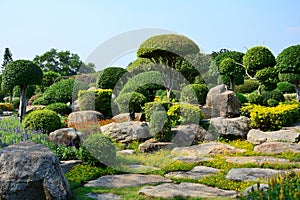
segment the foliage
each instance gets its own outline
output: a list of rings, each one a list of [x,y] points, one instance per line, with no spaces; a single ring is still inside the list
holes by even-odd
[[[12,100],[13,109],[14,108],[19,108],[20,102],[20,97],[14,97]]]
[[[49,100],[46,100],[43,95],[42,95],[38,97],[32,101],[32,105],[46,105],[50,104]]]
[[[45,109],[51,110],[63,116],[63,115],[67,115],[71,113],[72,111],[69,107],[69,106],[64,103],[56,102],[58,103],[53,103],[46,106]]]
[[[27,128],[35,130],[42,130],[42,132],[48,134],[53,131],[58,129],[61,128],[61,123],[60,118],[56,112],[49,110],[37,110],[30,112],[25,118],[23,124],[25,128]]]
[[[206,85],[202,84],[191,84],[186,86],[185,86],[181,92],[181,101],[189,103],[199,104],[204,105],[206,101],[206,97],[208,92],[208,89]]]
[[[137,59],[130,63],[129,64],[127,67],[127,71],[132,75],[136,75],[144,72],[151,71],[154,67],[155,64],[149,59],[147,58],[137,58]]]
[[[98,89],[96,90],[90,91],[84,90],[80,90],[78,94],[78,98],[79,102],[80,110],[95,110],[102,113],[105,117],[111,117],[112,115],[111,101],[112,97],[112,90],[110,89]]]
[[[221,63],[225,58],[229,58],[232,59],[236,62],[238,63],[242,63],[243,58],[244,54],[245,53],[235,51],[225,50],[227,51],[220,52],[214,59],[214,61],[219,68]]]
[[[26,94],[26,98],[30,99],[35,93],[35,90],[37,88],[33,85],[29,85],[27,88]],[[19,86],[15,86],[13,90],[13,97],[20,97],[20,88]]]
[[[256,190],[252,189],[246,196],[242,196],[238,199],[245,200],[254,200],[259,199],[264,200],[273,199],[277,199],[284,200],[282,199],[296,200],[300,198],[300,172],[296,173],[295,171],[290,171],[292,172],[288,172],[284,175],[280,174],[271,178],[268,182],[269,187],[267,189],[261,190],[260,187],[260,183],[257,183],[258,190]]]
[[[57,78],[61,76],[59,73],[52,71],[48,71],[43,73],[43,78],[42,83],[40,87],[41,87],[41,91],[43,92],[50,86],[54,83]]]
[[[267,91],[273,90],[277,87],[278,77],[278,72],[272,67],[266,67],[266,68],[259,70],[255,75],[255,77],[258,81],[263,87],[264,90],[269,90]]]
[[[203,115],[202,115],[200,107],[197,106],[192,104],[182,103],[174,103],[167,112],[167,114],[170,118],[171,119],[172,127],[173,127],[180,124],[182,125],[191,124],[201,124],[201,120],[203,119]]]
[[[79,69],[78,73],[81,74],[86,74],[95,73],[95,64],[93,63],[87,63],[89,64],[82,63]]]
[[[275,90],[269,91],[262,91],[261,96],[262,94],[262,101],[261,105],[267,106],[269,105],[268,102],[270,100],[274,100],[278,102],[284,102],[284,97],[281,91],[280,91],[276,89]]]
[[[13,111],[14,109],[13,105],[10,103],[0,103],[0,110],[5,111]]]
[[[164,111],[158,111],[152,113],[150,121],[150,131],[151,135],[153,135],[157,141],[162,142],[170,142],[172,138],[171,127],[171,121],[166,112]]]
[[[91,135],[86,139],[84,141],[81,148],[80,149],[81,152],[79,157],[82,161],[87,163],[96,165],[99,164],[109,166],[107,165],[112,165],[115,163],[116,153],[116,148],[112,142],[111,139],[101,133],[96,133],[98,134],[93,134]]]
[[[239,85],[235,86],[235,92],[237,93],[241,93],[245,94],[246,93],[250,93],[256,90],[257,90],[257,89],[259,85],[258,81],[249,79],[245,79],[247,80],[244,80],[244,84]]]
[[[286,81],[281,81],[283,82],[278,82],[277,85],[277,89],[283,93],[291,93],[295,92],[295,86],[292,84]]]
[[[142,110],[142,108],[147,101],[146,97],[144,95],[137,92],[130,92],[132,93],[128,93],[122,94],[115,98],[114,102],[118,105],[119,111],[122,113],[133,112],[131,111],[137,112],[141,112]]]
[[[72,79],[65,79],[55,83],[46,89],[45,93],[44,94],[44,98],[45,100],[51,102],[49,103],[59,102],[66,103],[74,101],[77,99],[77,95],[79,90],[83,90],[88,89],[88,85],[80,81]]]
[[[162,111],[167,112],[171,106],[173,104],[167,101],[156,101],[154,102],[149,102],[144,105],[143,110],[145,114],[146,121],[148,121],[148,123],[151,119],[151,115],[155,112]]]
[[[11,53],[9,48],[5,48],[4,54],[3,58],[2,69],[6,69],[5,68],[9,63],[13,61],[12,57],[12,53]]]
[[[240,101],[241,105],[245,105],[243,104],[248,103],[248,100],[246,96],[245,97],[242,93],[238,93],[236,94],[239,101]]]
[[[74,54],[69,51],[62,51],[58,52],[55,48],[50,49],[50,50],[39,56],[39,55],[36,56],[33,61],[40,66],[45,71],[53,71],[58,73],[64,76],[68,76],[77,74],[82,64],[82,62],[77,54]]]
[[[119,67],[109,67],[107,68],[106,68],[102,71],[99,74],[97,82],[97,87],[104,89],[111,89],[113,90],[118,81],[122,81],[125,82],[126,80],[126,79],[123,75],[127,74],[127,70],[123,68]]]
[[[62,145],[56,145],[56,148],[53,150],[55,154],[58,158],[60,161],[65,160],[72,160],[77,159],[76,155],[78,150],[77,149],[75,146],[69,146],[69,147]]]

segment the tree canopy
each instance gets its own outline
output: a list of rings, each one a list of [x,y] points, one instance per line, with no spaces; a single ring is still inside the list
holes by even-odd
[[[97,85],[99,88],[106,89],[114,89],[115,86],[119,80],[120,79],[122,78],[125,73],[127,73],[127,70],[123,68],[119,67],[107,67],[109,68],[105,68],[103,71],[99,72],[98,80],[97,81]]]
[[[12,53],[10,52],[9,48],[5,48],[3,59],[2,69],[4,69],[9,63],[13,61],[12,57]]]

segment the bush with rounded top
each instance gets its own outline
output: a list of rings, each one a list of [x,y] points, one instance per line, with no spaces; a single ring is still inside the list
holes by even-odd
[[[166,113],[172,105],[172,103],[168,101],[157,101],[153,102],[149,102],[144,105],[143,110],[143,111],[145,114],[146,121],[148,121],[148,123],[151,119],[151,115],[155,112],[160,111],[164,111]]]
[[[118,106],[121,113],[131,112],[133,107],[135,112],[141,112],[142,110],[142,108],[147,101],[147,99],[144,95],[137,92],[129,92],[131,93],[127,93],[119,95],[115,100],[115,102]]]
[[[192,84],[185,86],[181,92],[181,101],[191,103],[204,105],[206,101],[206,97],[209,90],[205,84]]]
[[[282,81],[282,82],[277,83],[277,89],[281,91],[283,93],[294,93],[295,91],[295,86],[292,84],[286,81]]]
[[[277,101],[278,102],[284,102],[284,97],[281,91],[280,91],[276,89],[275,90],[269,91],[262,91],[261,96],[262,94],[262,101],[261,105],[268,106],[269,104],[268,105],[268,100],[272,99],[273,100]],[[272,105],[274,105],[274,102],[272,102]]]
[[[238,93],[244,93],[242,94],[250,93],[256,91],[259,85],[258,81],[249,79],[245,79],[247,80],[244,80],[244,84],[239,85],[235,86],[235,92]]]
[[[48,106],[45,107],[46,109],[51,110],[61,115],[66,115],[70,114],[72,110],[69,107],[69,106],[64,103],[56,102],[58,103],[53,103],[48,105]]]
[[[24,127],[27,128],[35,130],[42,130],[43,133],[49,134],[49,133],[58,129],[61,128],[61,123],[59,115],[55,112],[51,110],[47,110],[45,109],[43,110],[36,110],[31,112],[27,115],[26,115],[24,120],[23,123]]]
[[[39,96],[34,99],[33,100],[31,104],[34,105],[47,105],[51,103],[47,100],[46,101],[43,95],[42,95],[40,96]]]
[[[99,74],[97,82],[97,86],[102,89],[114,89],[115,86],[122,77],[124,78],[123,75],[128,72],[127,71],[126,69],[119,67],[110,67],[106,68],[102,71]],[[126,80],[125,78],[124,81]]]

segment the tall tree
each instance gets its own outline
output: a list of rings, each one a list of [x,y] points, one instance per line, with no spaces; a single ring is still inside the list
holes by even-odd
[[[3,71],[7,65],[13,61],[12,56],[12,54],[9,48],[5,48],[3,60],[2,69]],[[9,100],[10,104],[12,102],[13,92],[13,88],[9,88],[8,91],[9,89]]]
[[[39,66],[32,62],[33,61],[25,60],[16,60],[7,65],[4,70],[2,76],[2,88],[5,89],[9,89],[14,87],[15,86],[20,86],[20,104],[19,111],[20,121],[22,122],[24,116],[26,111],[27,102],[26,93],[28,85],[30,85],[41,84],[42,82],[43,73]]]
[[[43,70],[44,71],[53,71],[58,73],[64,76],[69,76],[74,75],[78,73],[83,62],[81,61],[79,56],[76,54],[72,53],[69,51],[62,51],[58,52],[57,50],[52,48],[50,51],[46,52],[42,55],[38,56],[38,55],[35,57],[33,61],[40,66]]]
[[[148,39],[141,44],[137,52],[137,56],[141,58],[148,58],[154,63],[160,65],[155,69],[160,72],[167,92],[167,97],[170,98],[171,92],[175,85],[180,83],[178,82],[184,80],[183,76],[176,70],[176,66],[181,66],[182,63],[187,55],[199,53],[199,48],[193,41],[186,37],[181,35],[171,34],[164,34],[160,35],[154,36]]]
[[[296,90],[296,98],[299,103],[300,99],[299,89],[300,75],[300,45],[298,44],[299,45],[294,45],[286,48],[278,55],[276,59],[277,63],[276,68],[279,72],[279,79],[282,81],[287,81],[291,83],[295,84]]]

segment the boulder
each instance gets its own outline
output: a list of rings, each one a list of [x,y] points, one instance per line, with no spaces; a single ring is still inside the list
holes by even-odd
[[[75,112],[80,111],[79,100],[75,100],[71,105],[71,108],[73,112]]]
[[[130,113],[122,113],[120,114],[119,114],[113,117],[113,119],[112,117],[113,121],[118,122],[118,123],[131,121],[130,118]],[[141,113],[135,113],[135,121],[140,121],[140,119],[142,115]]]
[[[300,144],[293,143],[277,142],[267,142],[263,143],[254,147],[254,152],[270,154],[279,154],[283,152],[289,152],[300,153]]]
[[[64,175],[57,158],[49,149],[42,145],[31,142],[20,142],[20,143],[12,145],[0,150],[0,199],[15,200],[21,199],[34,200],[38,197],[41,199],[53,200],[59,199],[63,200],[67,199],[71,199],[71,192],[69,184]]]
[[[173,199],[177,197],[183,198],[198,197],[208,198],[209,197],[218,197],[236,198],[237,196],[237,192],[233,190],[224,190],[212,187],[207,186],[202,184],[183,182],[184,183],[177,184],[171,183],[167,183],[156,186],[147,186],[142,188],[139,192],[140,195],[144,195],[152,197],[163,198],[168,198]]]
[[[60,161],[60,165],[62,169],[64,174],[68,173],[73,167],[82,163],[82,161],[80,160],[68,160],[64,161]]]
[[[262,164],[266,163],[270,163],[274,164],[279,163],[286,164],[291,162],[287,159],[271,157],[272,156],[235,156],[226,156],[228,157],[223,157],[227,160],[225,161],[231,163],[240,164],[253,163],[262,165]]]
[[[171,149],[175,148],[175,144],[171,142],[158,142],[154,139],[150,139],[139,145],[138,150],[142,153],[149,153],[157,151],[163,149]]]
[[[210,89],[207,95],[206,101],[206,105],[203,107],[202,111],[205,116],[206,120],[207,118],[218,117],[235,117],[239,116],[239,113],[240,103],[236,95],[233,91],[227,90],[226,84],[222,84],[217,86]]]
[[[208,131],[217,138],[220,136],[224,138],[239,138],[246,139],[248,133],[250,129],[250,119],[244,116],[240,116],[242,117],[232,118],[223,118],[225,117],[212,118],[209,120],[210,124],[209,129]]]
[[[192,124],[188,125],[180,125],[173,128],[172,127],[171,133],[172,131],[172,140],[171,142],[175,144],[176,147],[182,147],[194,145],[204,141],[208,132],[200,126],[196,124]]]
[[[291,142],[289,143],[299,142],[300,138],[300,132],[298,132],[294,130],[282,130],[276,131],[266,132],[259,130],[255,129],[251,129],[248,134],[247,136],[247,140],[251,143],[256,145],[265,142]]]
[[[55,142],[53,143],[61,144],[67,146],[77,146],[75,147],[79,148],[81,142],[81,136],[82,134],[75,129],[73,128],[64,128],[56,130],[55,131],[50,133],[48,137],[50,141]]]
[[[91,110],[87,111],[82,111],[72,112],[68,117],[68,127],[75,127],[79,124],[86,123],[88,127],[88,123],[93,123],[99,121],[103,119],[105,119],[103,115],[99,112]]]
[[[255,191],[261,191],[265,192],[269,189],[269,185],[267,184],[259,184],[259,187],[258,184],[255,184],[255,185],[248,187],[243,193],[244,196],[248,196],[247,195],[254,190]]]
[[[184,171],[180,171],[170,172],[166,174],[165,173],[165,177],[171,178],[192,179],[197,180],[209,175],[213,175],[219,172],[221,170],[210,167],[204,166],[196,166],[191,170],[186,172]]]
[[[126,144],[130,143],[134,141],[144,141],[152,137],[152,136],[149,129],[148,123],[144,122],[132,121],[128,121],[130,122],[116,123],[111,123],[100,127],[101,132],[111,137],[114,141]]]
[[[282,173],[284,173],[284,171],[282,170],[266,169],[260,168],[233,168],[227,173],[226,178],[226,179],[236,181],[257,181],[260,179],[272,178],[272,176]]]
[[[228,154],[241,153],[246,151],[243,149],[236,148],[232,146],[225,144],[217,142],[207,142],[209,143],[204,143],[199,145],[195,145],[188,147],[177,147],[172,150],[172,154],[181,155],[183,156],[200,157],[212,155],[223,154]]]

